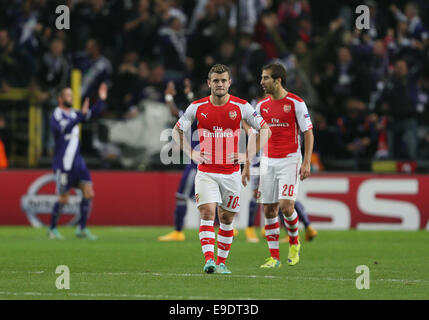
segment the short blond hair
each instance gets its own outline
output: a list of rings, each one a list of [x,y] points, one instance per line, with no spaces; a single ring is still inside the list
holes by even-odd
[[[231,78],[231,74],[230,69],[229,67],[223,64],[216,64],[214,65],[213,65],[208,74],[208,79],[210,80],[213,73],[221,74],[227,72],[229,77],[230,78]]]

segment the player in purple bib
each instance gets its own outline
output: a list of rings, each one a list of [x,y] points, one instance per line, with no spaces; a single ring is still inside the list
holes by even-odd
[[[55,153],[53,161],[53,170],[56,176],[56,191],[59,197],[52,210],[51,221],[48,234],[51,239],[63,239],[57,228],[57,223],[63,207],[68,203],[69,197],[69,192],[71,188],[79,188],[82,192],[83,197],[80,206],[80,217],[76,232],[76,236],[93,240],[98,239],[89,230],[86,226],[87,219],[89,214],[94,193],[90,173],[83,158],[80,153],[79,128],[78,124],[97,116],[102,111],[107,95],[107,87],[103,82],[99,88],[98,93],[99,99],[90,109],[88,97],[84,102],[81,111],[72,109],[73,95],[71,88],[65,88],[60,91],[58,98],[58,106],[54,111],[50,120],[50,124],[55,140]]]

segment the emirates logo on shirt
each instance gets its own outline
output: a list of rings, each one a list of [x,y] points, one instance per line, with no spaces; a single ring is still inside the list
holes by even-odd
[[[196,203],[200,202],[199,201],[199,194],[197,193],[196,192],[195,197]]]
[[[229,116],[231,120],[235,120],[237,116],[237,112],[235,111],[230,111],[229,114]]]
[[[287,113],[291,111],[291,105],[289,104],[285,104],[283,107],[284,112]]]

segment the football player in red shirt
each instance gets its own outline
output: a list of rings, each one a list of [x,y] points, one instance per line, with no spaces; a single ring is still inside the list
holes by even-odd
[[[271,255],[261,267],[266,268],[273,268],[281,266],[279,250],[279,236],[280,232],[278,216],[277,214],[279,207],[283,213],[284,221],[288,230],[289,242],[288,265],[296,265],[299,261],[300,244],[298,236],[298,225],[299,219],[294,207],[298,191],[299,181],[307,178],[310,174],[310,165],[314,139],[312,131],[312,125],[306,104],[301,98],[286,90],[286,69],[280,64],[269,64],[262,69],[261,86],[268,97],[258,103],[256,110],[264,119],[272,131],[272,135],[265,147],[260,163],[260,178],[258,202],[264,204],[265,224],[265,235],[267,239],[269,250]],[[243,171],[243,185],[249,180],[250,163],[246,162]],[[300,145],[300,132],[303,132],[305,153],[302,160]],[[257,135],[251,134],[249,144],[258,139]]]
[[[271,131],[261,116],[252,107],[249,103],[228,93],[231,82],[230,71],[228,67],[217,63],[209,71],[207,84],[211,90],[211,95],[191,103],[173,129],[173,138],[190,158],[198,164],[198,169],[195,179],[195,196],[200,215],[199,237],[206,263],[202,271],[208,273],[231,273],[225,264],[233,238],[233,220],[235,213],[239,212],[240,208],[241,175],[240,164],[246,160],[246,154],[238,153],[238,145],[242,119],[253,128],[261,132],[261,148],[269,138]],[[192,149],[184,138],[184,134],[189,128],[194,120],[198,121],[199,150]],[[214,262],[214,248],[215,242],[214,221],[217,203],[219,206],[219,216],[220,224],[217,239],[217,260]],[[253,149],[247,150],[247,156],[250,160],[258,150]]]

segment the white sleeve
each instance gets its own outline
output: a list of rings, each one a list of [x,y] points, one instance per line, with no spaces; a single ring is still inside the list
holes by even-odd
[[[241,111],[242,115],[242,119],[246,121],[251,127],[259,131],[261,128],[265,123],[265,121],[259,113],[253,109],[253,107],[248,103],[245,104],[240,106]]]
[[[187,107],[187,108],[183,114],[179,119],[176,124],[178,128],[184,132],[186,132],[191,126],[196,117],[196,113],[198,106],[193,104],[192,104]]]
[[[261,103],[260,101],[259,103],[257,103],[255,107],[255,111],[260,115],[261,113],[260,111]],[[258,134],[259,132],[260,131],[253,128],[250,128],[250,129],[254,134]]]
[[[296,117],[300,130],[303,132],[307,131],[313,128],[313,127],[307,107],[305,103],[306,102],[295,102],[295,107]]]
[[[258,103],[257,103],[255,107],[255,111],[259,114],[261,114],[260,109],[262,103],[260,102]]]

